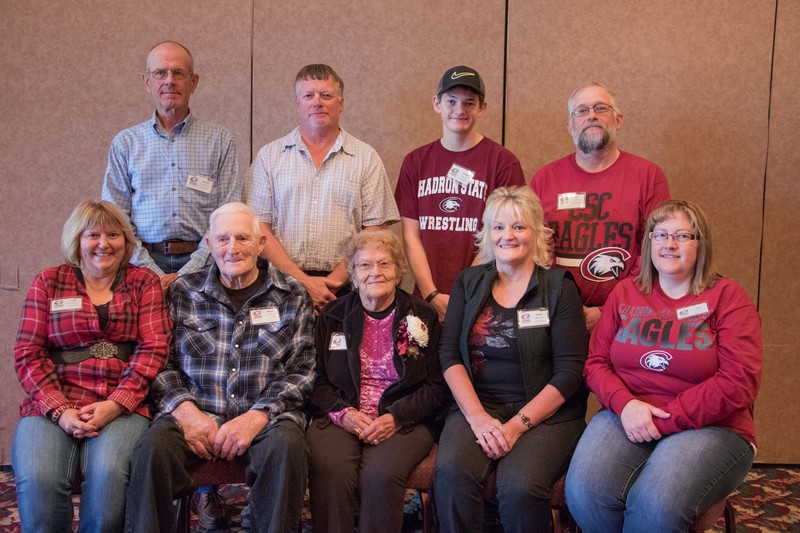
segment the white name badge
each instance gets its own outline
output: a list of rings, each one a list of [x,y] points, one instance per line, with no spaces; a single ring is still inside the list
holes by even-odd
[[[677,318],[680,320],[706,314],[709,312],[706,302],[686,307],[676,309]]]
[[[186,186],[191,189],[196,190],[208,194],[212,191],[213,183],[208,177],[200,175],[188,175]]]
[[[329,350],[346,350],[347,347],[345,335],[341,332],[337,332],[332,334],[330,339]]]
[[[549,318],[549,314],[547,308],[541,308],[539,309],[522,309],[517,311],[518,327],[522,329],[531,328],[546,327],[550,325]]]
[[[81,297],[70,297],[72,298],[67,298],[51,300],[50,307],[50,312],[53,313],[78,310],[82,309],[82,305],[83,301]]]
[[[562,193],[558,194],[557,203],[557,210],[578,209],[584,209],[586,206],[586,192],[570,192],[568,193]]]
[[[446,176],[461,184],[466,185],[470,183],[474,176],[475,172],[468,169],[459,165],[454,163]]]
[[[252,309],[250,312],[250,320],[253,325],[271,324],[279,322],[280,318],[278,308],[271,307],[267,308]]]

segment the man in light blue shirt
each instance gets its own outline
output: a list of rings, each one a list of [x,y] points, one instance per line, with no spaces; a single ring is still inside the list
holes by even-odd
[[[225,128],[198,120],[190,113],[189,100],[198,85],[199,77],[194,71],[191,52],[179,43],[168,41],[157,44],[150,50],[143,79],[156,108],[150,120],[119,132],[111,144],[101,197],[116,204],[128,214],[136,232],[136,249],[131,262],[151,269],[161,277],[162,287],[166,287],[178,277],[198,270],[208,263],[209,251],[204,239],[209,215],[220,205],[239,200],[241,191],[235,142],[232,136]]]

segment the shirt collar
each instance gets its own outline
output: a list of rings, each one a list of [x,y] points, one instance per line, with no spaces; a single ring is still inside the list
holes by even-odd
[[[354,155],[355,151],[355,147],[352,138],[344,129],[340,127],[339,134],[336,141],[331,149],[329,153],[335,153],[341,150],[349,155]],[[302,139],[299,126],[286,137],[282,147],[282,152],[290,148],[296,148],[304,152],[308,153],[308,149]]]
[[[216,300],[223,302],[229,302],[229,298],[225,292],[219,279],[219,270],[215,262],[205,269],[206,275],[201,285],[197,287],[198,291],[203,293]],[[292,292],[291,288],[266,259],[259,257],[257,261],[257,269],[266,271],[266,276],[265,283],[251,297],[251,299],[263,294],[268,290],[275,288],[288,292]]]
[[[152,121],[152,127],[157,134],[163,137],[169,137],[170,134],[177,135],[183,133],[184,129],[188,129],[190,122],[192,122],[193,118],[191,111],[183,121],[178,124],[169,132],[164,128],[157,116],[157,111],[154,110],[151,121]]]

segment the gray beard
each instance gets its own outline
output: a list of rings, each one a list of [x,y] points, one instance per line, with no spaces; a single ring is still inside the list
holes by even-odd
[[[607,147],[610,141],[610,135],[607,131],[603,130],[602,134],[598,135],[592,135],[585,132],[581,132],[578,138],[577,148],[584,154],[590,154]]]

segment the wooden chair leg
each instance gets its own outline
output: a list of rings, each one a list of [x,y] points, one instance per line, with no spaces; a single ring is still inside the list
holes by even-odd
[[[736,533],[736,515],[735,510],[732,505],[729,498],[726,502],[724,510],[725,533]]]
[[[179,533],[190,533],[191,509],[191,500],[192,494],[187,495],[178,499],[177,512],[177,526],[176,531]]]

